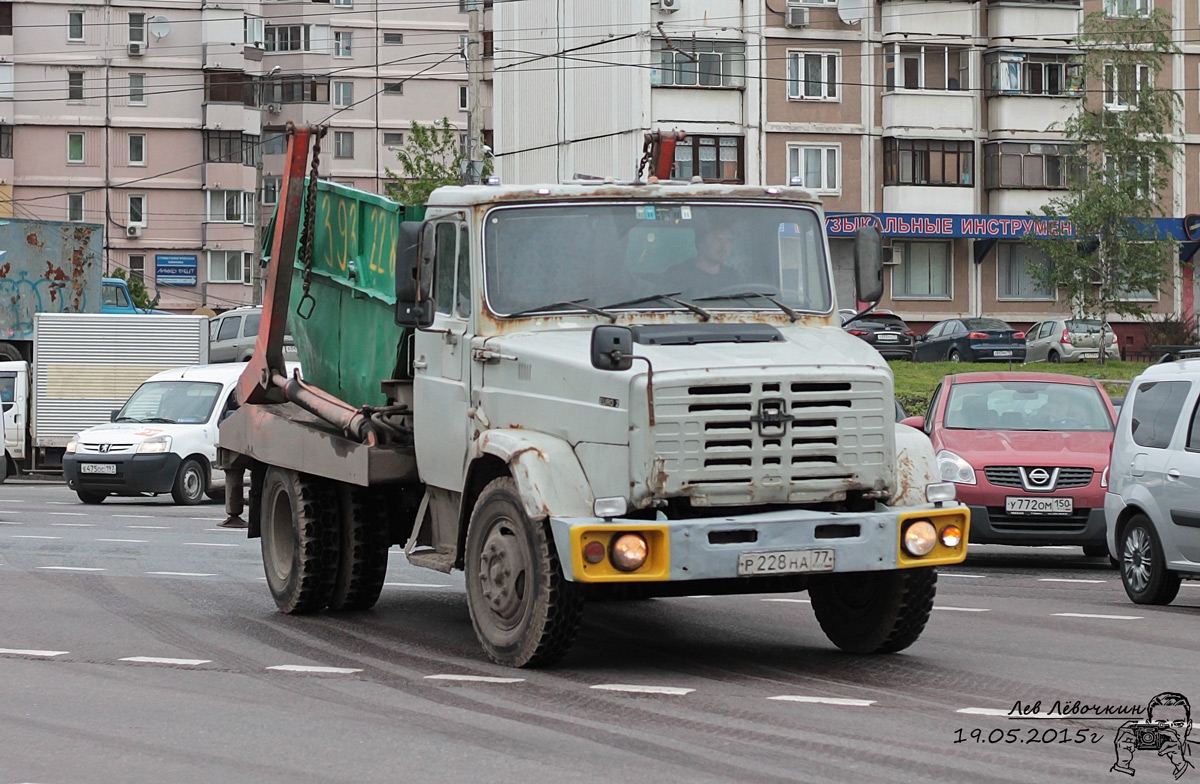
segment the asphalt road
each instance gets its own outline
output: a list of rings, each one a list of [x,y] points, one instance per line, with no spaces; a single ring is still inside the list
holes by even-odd
[[[1158,692],[1175,691],[1199,701],[1200,583],[1188,583],[1170,608],[1145,608],[1128,602],[1114,570],[1074,549],[974,547],[967,564],[941,571],[936,609],[923,637],[904,654],[873,657],[842,655],[827,642],[802,595],[703,597],[590,604],[577,645],[563,662],[549,670],[515,671],[488,663],[473,637],[460,577],[411,568],[397,549],[377,608],[360,614],[289,617],[276,612],[263,580],[258,541],[216,525],[224,516],[216,504],[185,508],[157,499],[119,500],[85,507],[62,485],[11,482],[0,486],[0,783],[299,782],[849,782],[1126,781],[1110,770],[1117,719],[1067,714],[1060,702],[1141,707]],[[1171,782],[1171,765],[1152,751],[1138,751],[1134,763],[1143,780]],[[1007,716],[1016,703],[1040,703],[1040,719]]]

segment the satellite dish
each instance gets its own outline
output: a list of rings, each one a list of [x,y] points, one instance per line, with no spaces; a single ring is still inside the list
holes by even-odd
[[[148,24],[148,29],[156,38],[160,39],[166,36],[170,31],[171,26],[169,21],[165,16],[159,15],[150,18]]]
[[[843,23],[853,25],[858,23],[865,17],[867,9],[866,0],[838,0],[837,5],[837,12],[840,19]]]

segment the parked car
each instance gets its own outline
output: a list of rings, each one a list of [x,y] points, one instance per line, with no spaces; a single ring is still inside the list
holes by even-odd
[[[194,366],[160,372],[139,386],[121,409],[113,414],[113,422],[84,430],[68,443],[63,464],[64,479],[84,504],[100,504],[108,495],[137,496],[170,493],[176,504],[197,504],[206,494],[215,499],[223,494],[224,472],[215,468],[217,425],[244,366],[227,364]]]
[[[1104,489],[1116,415],[1104,389],[1093,379],[1055,374],[1022,372],[986,373],[948,375],[933,393],[927,417],[909,417],[903,423],[922,429],[932,440],[942,480],[957,483],[959,500],[971,507],[970,542],[1016,545],[1081,545],[1088,556],[1105,556]]]
[[[212,363],[248,361],[253,354],[261,320],[262,306],[248,306],[231,309],[210,319],[210,337],[209,358]],[[283,353],[285,361],[298,362],[298,354],[289,330],[284,337]]]
[[[1000,319],[983,318],[956,318],[937,323],[922,336],[917,336],[915,355],[917,361],[931,362],[940,361],[964,362],[999,361],[1024,361],[1026,353],[1025,334]]]
[[[890,313],[874,312],[843,326],[848,333],[859,337],[876,348],[885,359],[900,359],[909,360],[913,359],[915,340],[915,333],[899,316]]]
[[[1026,333],[1026,362],[1047,361],[1053,363],[1098,359],[1101,343],[1105,344],[1105,358],[1117,360],[1121,358],[1117,338],[1111,327],[1106,327],[1099,319],[1073,319],[1064,317],[1041,322],[1030,327]]]
[[[1105,499],[1108,550],[1117,558],[1124,587],[1131,601],[1141,604],[1169,604],[1179,592],[1182,577],[1200,577],[1200,359],[1186,359],[1152,366],[1132,381],[1117,426],[1112,453],[1109,486]]]

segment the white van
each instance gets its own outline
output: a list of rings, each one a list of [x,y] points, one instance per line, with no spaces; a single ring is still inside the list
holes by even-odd
[[[219,422],[244,367],[241,363],[193,366],[161,372],[143,382],[119,411],[113,413],[113,422],[84,430],[68,443],[62,467],[68,485],[85,504],[99,504],[109,495],[134,496],[170,493],[176,504],[198,504],[206,494],[215,501],[224,495],[224,472],[214,467]]]

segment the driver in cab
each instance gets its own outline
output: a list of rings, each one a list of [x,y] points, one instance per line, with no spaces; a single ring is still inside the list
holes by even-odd
[[[665,279],[677,283],[696,296],[710,295],[741,284],[744,276],[739,269],[731,265],[734,248],[734,234],[731,227],[711,224],[700,224],[696,229],[696,255],[668,269],[665,274]]]

